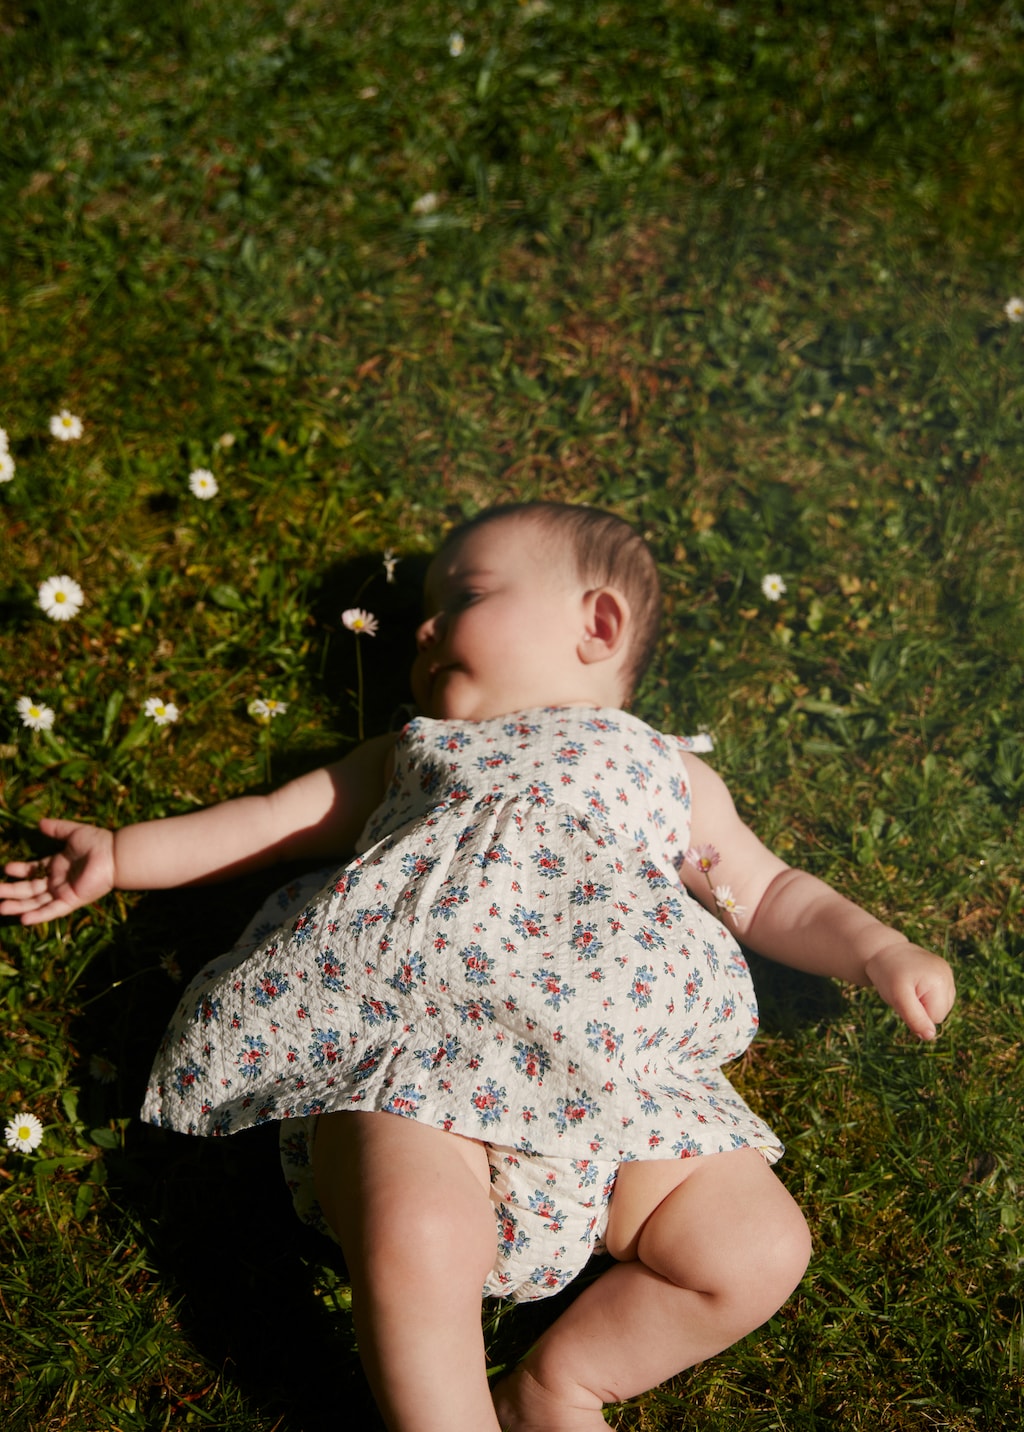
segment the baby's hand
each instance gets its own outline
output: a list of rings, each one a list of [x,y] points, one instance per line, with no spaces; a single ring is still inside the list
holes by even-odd
[[[17,917],[25,925],[44,923],[100,898],[115,887],[113,831],[70,821],[45,818],[40,823],[40,829],[47,837],[64,842],[63,850],[37,860],[9,862],[4,868],[7,876],[17,878],[0,883],[0,915]]]
[[[902,939],[880,949],[867,961],[866,976],[882,997],[904,1021],[910,1030],[922,1039],[931,1040],[937,1036],[937,1026],[948,1014],[955,1000],[955,984],[952,972],[946,961],[935,954]]]

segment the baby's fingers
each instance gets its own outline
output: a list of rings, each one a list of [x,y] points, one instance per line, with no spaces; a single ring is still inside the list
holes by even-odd
[[[13,861],[5,864],[4,869],[6,875],[16,877],[29,877],[37,874],[48,866],[49,860],[33,860],[29,861]]]
[[[45,879],[9,883],[0,887],[0,916],[17,917],[23,925],[31,925],[51,920],[73,909],[74,905],[51,892]]]

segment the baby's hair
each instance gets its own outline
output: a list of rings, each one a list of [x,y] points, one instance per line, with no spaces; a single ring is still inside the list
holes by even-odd
[[[489,507],[448,533],[439,551],[449,550],[475,529],[497,522],[515,519],[529,521],[553,537],[562,539],[574,559],[577,577],[589,587],[611,586],[622,592],[629,605],[631,620],[629,655],[622,673],[628,699],[653,658],[658,638],[661,607],[661,590],[654,557],[645,541],[628,522],[604,510],[582,505],[538,501]]]

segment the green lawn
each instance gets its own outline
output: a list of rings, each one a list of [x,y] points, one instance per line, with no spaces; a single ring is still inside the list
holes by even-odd
[[[33,827],[46,813],[114,824],[188,809],[298,773],[399,718],[423,561],[449,523],[495,500],[546,497],[604,504],[639,523],[659,557],[667,600],[662,652],[635,708],[658,727],[714,732],[717,764],[761,837],[953,961],[961,999],[935,1047],[918,1048],[875,998],[757,963],[764,1031],[734,1075],[788,1143],[780,1170],[815,1230],[816,1256],[797,1295],[765,1330],[607,1419],[628,1432],[1007,1429],[1024,1424],[1024,1075],[1020,803],[1024,787],[1024,313],[1023,12],[1019,4],[616,0],[352,6],[317,0],[10,0],[0,6],[0,418],[10,448],[0,484],[0,836],[10,859],[41,848]],[[260,880],[199,893],[120,897],[42,929],[0,928],[0,1123],[28,1111],[46,1126],[37,1152],[0,1151],[0,1419],[11,1432],[146,1432],[187,1427],[270,1432],[378,1426],[354,1353],[344,1267],[292,1218],[270,1129],[219,1144],[162,1135],[137,1122],[142,1080],[182,978],[233,938],[262,895]],[[551,1304],[485,1310],[494,1366],[516,1359],[555,1310]],[[65,574],[83,588],[81,613],[56,623],[39,608],[39,584]],[[377,613],[382,630],[357,648],[338,615],[353,604]],[[15,707],[23,695],[54,712],[50,730],[29,730]],[[254,698],[287,703],[267,726],[249,714]],[[80,438],[53,438],[51,416],[80,417]],[[154,696],[179,708],[163,727],[143,713]],[[214,475],[214,497],[189,491],[195,469]],[[760,587],[769,573],[786,586],[775,602]]]

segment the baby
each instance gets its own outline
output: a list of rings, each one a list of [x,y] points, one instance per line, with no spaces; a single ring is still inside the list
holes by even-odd
[[[654,650],[661,602],[652,554],[627,524],[595,509],[544,503],[493,508],[448,536],[430,568],[411,684],[423,716],[266,796],[246,796],[199,812],[110,831],[58,819],[41,823],[62,848],[42,861],[9,863],[0,911],[30,924],[53,919],[112,890],[180,886],[300,858],[335,863],[277,898],[277,918],[199,974],[181,1001],[154,1064],[143,1116],[186,1133],[221,1134],[276,1119],[299,1209],[339,1239],[349,1268],[361,1357],[386,1424],[397,1432],[600,1432],[603,1405],[633,1397],[733,1343],[772,1316],[801,1280],[811,1249],[803,1216],[772,1170],[782,1145],[721,1072],[750,1043],[758,1024],[753,988],[734,930],[751,949],[796,968],[875,987],[915,1034],[930,1040],[955,999],[950,968],[811,876],[777,859],[740,820],[722,780],[693,753],[700,741],[660,734],[623,709]],[[480,1295],[543,1297],[569,1282],[598,1250],[615,1261],[572,1302],[507,1378],[489,1387],[480,1318]]]

